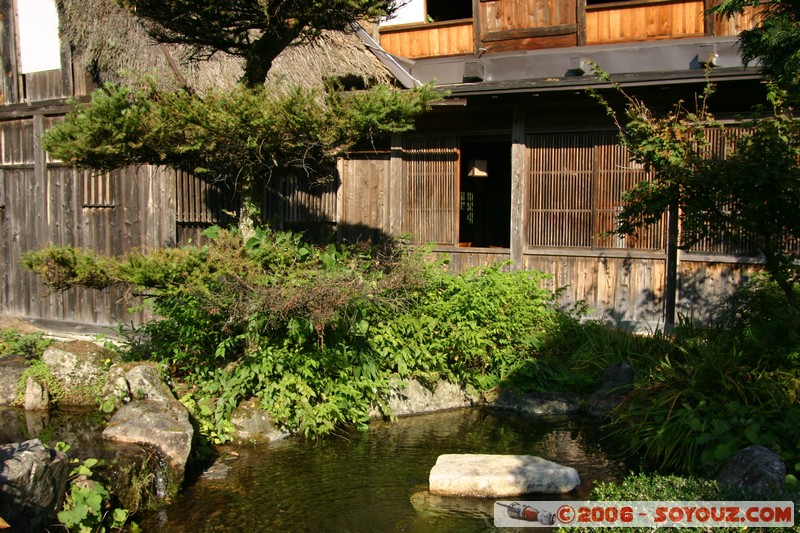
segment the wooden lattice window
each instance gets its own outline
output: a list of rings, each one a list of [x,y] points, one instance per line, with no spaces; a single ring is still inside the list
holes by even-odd
[[[219,223],[227,219],[226,211],[236,211],[236,201],[232,192],[222,182],[211,182],[182,170],[175,170],[176,197],[176,222],[180,224],[197,225],[210,225]]]
[[[458,222],[460,201],[459,190],[459,151],[456,139],[451,137],[446,138],[406,139],[403,151],[403,167],[404,231],[412,234],[416,242],[454,245],[458,238]]]
[[[647,177],[643,167],[631,162],[625,149],[617,143],[615,134],[610,133],[587,133],[583,134],[554,134],[529,136],[527,140],[529,151],[529,176],[527,210],[527,244],[532,247],[615,248],[660,249],[664,246],[664,223],[657,223],[642,229],[636,237],[620,237],[609,233],[614,229],[621,202],[622,193]]]
[[[689,250],[694,252],[732,254],[752,254],[757,253],[757,247],[756,238],[731,229],[723,230],[719,237],[715,239],[707,237],[691,246]],[[723,128],[709,128],[705,130],[705,134],[707,146],[705,156],[718,159],[726,159],[733,150],[738,139],[747,134],[746,128],[732,126]]]
[[[116,176],[109,172],[89,171],[82,171],[82,207],[87,208],[113,208],[116,204]]]

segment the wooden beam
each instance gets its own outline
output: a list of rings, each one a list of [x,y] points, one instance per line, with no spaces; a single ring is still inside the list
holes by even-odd
[[[523,268],[523,251],[525,244],[525,185],[527,173],[526,155],[527,151],[525,135],[526,115],[523,108],[515,107],[513,114],[512,124],[511,171],[511,209],[510,232],[510,258],[512,262],[512,269],[518,270]]]
[[[489,42],[519,39],[565,35],[577,33],[578,29],[577,24],[562,24],[553,26],[534,28],[526,28],[507,30],[488,32],[482,36],[482,41]]]
[[[676,314],[676,304],[678,296],[678,244],[679,222],[679,209],[675,206],[670,206],[668,213],[668,226],[664,291],[664,316],[665,332],[670,333],[674,331]]]
[[[473,22],[473,52],[479,56],[481,55],[481,18],[480,13],[481,11],[480,0],[472,0]]]
[[[577,46],[586,46],[586,0],[576,0],[577,40]]]

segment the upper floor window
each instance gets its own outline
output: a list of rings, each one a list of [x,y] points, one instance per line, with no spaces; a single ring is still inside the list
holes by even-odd
[[[61,69],[60,46],[58,27],[58,17],[55,0],[18,0],[17,7],[21,70],[23,74],[49,70]]]
[[[408,0],[399,7],[393,17],[381,22],[381,26],[388,26],[404,24],[419,24],[472,18],[472,0]]]

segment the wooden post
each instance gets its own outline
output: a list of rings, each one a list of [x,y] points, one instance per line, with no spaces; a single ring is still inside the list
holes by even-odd
[[[2,78],[3,104],[20,103],[19,76],[17,61],[17,44],[15,24],[15,14],[12,0],[0,0],[0,52],[0,56],[2,56]]]
[[[479,56],[481,55],[481,19],[480,15],[481,7],[480,0],[472,0],[473,35],[473,53]]]
[[[402,139],[399,134],[393,134],[391,140],[391,148],[389,168],[389,185],[386,203],[387,207],[390,211],[389,216],[389,232],[392,237],[396,237],[403,232],[403,220],[405,209],[405,202],[403,197],[402,144]]]
[[[523,251],[525,244],[524,226],[525,214],[525,184],[527,172],[526,166],[526,143],[525,135],[526,117],[524,109],[516,107],[513,113],[512,131],[511,166],[511,209],[510,232],[510,258],[512,262],[512,269],[518,270],[523,268]]]
[[[678,287],[677,281],[678,259],[678,248],[679,214],[677,206],[670,206],[668,213],[668,228],[666,253],[664,314],[665,332],[670,333],[674,331],[675,323],[676,307]]]

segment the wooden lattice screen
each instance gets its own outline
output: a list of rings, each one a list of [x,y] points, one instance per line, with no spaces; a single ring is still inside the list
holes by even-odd
[[[733,230],[723,232],[720,238],[716,239],[706,238],[694,244],[688,250],[696,252],[732,254],[752,254],[757,253],[757,246],[755,238]],[[709,128],[705,130],[707,146],[706,156],[711,158],[724,159],[732,152],[738,139],[747,133],[747,128],[729,126],[724,128]]]
[[[451,245],[455,244],[458,238],[459,198],[459,150],[456,138],[406,139],[403,151],[404,201],[404,231],[412,234],[417,242]]]
[[[526,229],[528,246],[535,247],[621,248],[660,249],[664,246],[663,222],[642,229],[636,238],[611,235],[620,205],[622,192],[647,177],[643,168],[631,162],[624,148],[619,145],[613,133],[586,133],[582,134],[553,134],[529,136],[527,140],[529,151],[529,175]]]
[[[237,206],[233,193],[222,183],[216,183],[203,179],[183,170],[175,170],[176,188],[176,223],[187,225],[212,225],[226,220],[225,211],[235,211]]]
[[[116,206],[116,177],[109,172],[86,170],[81,171],[82,179],[82,207],[87,208],[109,208]]]

